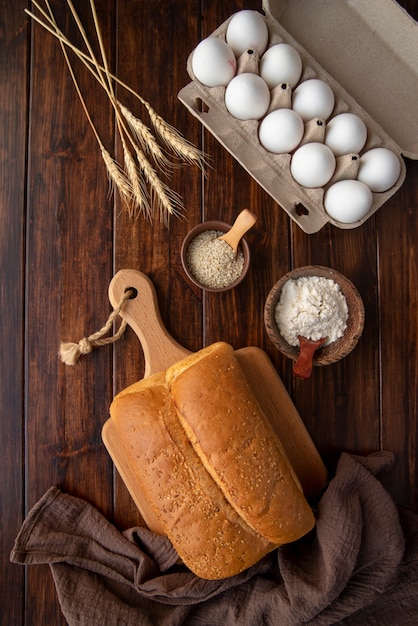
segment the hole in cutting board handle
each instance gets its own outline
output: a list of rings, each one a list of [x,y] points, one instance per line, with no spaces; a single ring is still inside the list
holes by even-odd
[[[131,293],[131,294],[129,297],[129,299],[133,300],[134,299],[138,296],[138,290],[134,287],[126,287],[124,291],[125,291],[126,294],[129,290]]]

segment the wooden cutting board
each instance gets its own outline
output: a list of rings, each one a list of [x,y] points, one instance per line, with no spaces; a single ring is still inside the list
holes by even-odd
[[[246,347],[236,351],[236,355],[250,385],[262,408],[277,433],[307,497],[317,495],[327,481],[327,472],[323,462],[302,420],[274,366],[265,352],[257,347]],[[109,298],[113,307],[117,307],[125,291],[130,288],[134,289],[137,296],[125,302],[120,314],[132,328],[140,340],[144,354],[145,366],[144,378],[163,370],[191,353],[181,345],[168,333],[161,318],[156,292],[152,281],[144,274],[138,271],[128,269],[119,271],[112,280],[109,286]],[[126,453],[112,422],[109,418],[103,426],[102,437],[105,445],[124,482],[148,527],[155,532],[161,532],[158,522],[138,486],[137,481],[130,465],[126,460]]]

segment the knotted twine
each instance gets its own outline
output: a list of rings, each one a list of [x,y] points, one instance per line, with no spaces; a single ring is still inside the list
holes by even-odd
[[[132,299],[134,293],[132,289],[127,289],[122,296],[120,302],[112,312],[104,326],[101,329],[87,337],[80,339],[78,343],[66,342],[61,342],[59,353],[61,360],[68,365],[75,365],[81,356],[89,354],[94,348],[110,344],[115,342],[121,338],[126,330],[127,324],[126,320],[122,319],[118,330],[110,337],[103,337],[110,331],[124,304],[128,299]]]

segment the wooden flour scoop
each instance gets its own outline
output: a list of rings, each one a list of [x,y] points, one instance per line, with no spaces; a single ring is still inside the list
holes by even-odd
[[[327,336],[317,340],[310,340],[298,334],[300,349],[299,357],[293,367],[293,372],[298,378],[306,379],[310,377],[312,371],[314,355],[316,351],[327,340]]]
[[[307,497],[316,496],[324,486],[327,479],[327,472],[322,460],[276,370],[265,352],[257,347],[249,347],[236,350],[236,355],[254,394],[279,437],[287,455]],[[159,310],[157,297],[153,283],[145,274],[134,270],[121,270],[114,277],[109,286],[109,298],[113,307],[117,306],[126,290],[132,289],[133,297],[126,301],[120,313],[121,317],[131,326],[141,343],[145,360],[145,378],[164,369],[192,353],[177,342],[168,332],[163,323]],[[136,479],[126,459],[123,447],[119,440],[110,418],[103,426],[102,437],[108,451],[148,526],[157,532],[160,528],[139,489]]]

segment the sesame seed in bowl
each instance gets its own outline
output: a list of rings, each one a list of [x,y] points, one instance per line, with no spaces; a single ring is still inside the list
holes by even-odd
[[[246,241],[242,238],[236,254],[228,243],[218,238],[231,229],[230,225],[221,221],[208,221],[199,224],[188,233],[183,242],[181,250],[181,260],[183,268],[190,281],[203,290],[217,292],[226,291],[240,284],[248,271],[250,260],[250,251]]]

